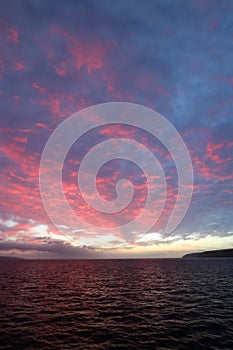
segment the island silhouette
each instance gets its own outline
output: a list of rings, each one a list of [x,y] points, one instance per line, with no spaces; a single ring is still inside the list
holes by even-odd
[[[202,258],[233,258],[233,249],[225,249],[221,250],[216,250],[199,252],[191,253],[187,254],[182,257],[185,259]]]

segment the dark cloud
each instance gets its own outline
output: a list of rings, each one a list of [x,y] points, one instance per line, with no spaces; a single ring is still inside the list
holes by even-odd
[[[29,243],[25,243],[14,241],[2,241],[0,244],[0,250],[5,252],[17,250],[20,255],[20,252],[22,257],[25,252],[33,251],[37,253],[45,253],[45,257],[58,258],[75,258],[79,259],[86,258],[98,258],[102,256],[91,248],[85,247],[75,247],[68,243],[59,241],[50,241],[46,243],[42,243],[35,244]]]

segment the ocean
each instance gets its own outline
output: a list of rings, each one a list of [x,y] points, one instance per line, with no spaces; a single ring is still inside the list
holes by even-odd
[[[174,259],[123,259],[121,260],[20,260],[0,261],[0,349],[33,349],[115,350],[120,349],[130,350],[151,349],[169,350],[176,349],[192,350],[205,349],[233,350],[233,259],[198,259],[194,260]]]

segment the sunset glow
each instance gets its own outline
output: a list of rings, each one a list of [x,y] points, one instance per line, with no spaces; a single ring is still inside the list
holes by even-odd
[[[233,6],[231,2],[194,0],[182,3],[182,10],[171,1],[155,2],[148,7],[142,5],[140,11],[131,11],[132,3],[93,2],[88,10],[84,2],[72,2],[58,1],[54,9],[53,2],[33,2],[14,1],[1,4],[0,64],[1,134],[0,150],[1,164],[0,185],[1,189],[0,254],[34,258],[179,257],[188,252],[233,247],[232,209],[233,205],[233,102],[232,98],[233,84],[232,55],[233,32],[231,26]],[[61,233],[51,222],[42,203],[39,185],[39,170],[42,152],[50,136],[60,123],[74,113],[90,106],[111,101],[135,103],[151,108],[165,117],[178,130],[186,145],[192,161],[194,174],[193,196],[188,212],[181,224],[169,235],[164,234],[164,229],[177,199],[178,185],[177,170],[171,155],[165,146],[144,130],[119,123],[95,128],[84,135],[71,148],[65,160],[63,171],[63,188],[68,202],[76,214],[88,221],[109,229],[107,234],[97,238],[98,232],[73,231],[72,224],[66,226],[67,236]],[[111,228],[129,221],[138,216],[144,206],[149,191],[146,177],[142,170],[130,161],[119,159],[108,162],[100,169],[96,179],[98,192],[104,199],[110,201],[116,199],[116,183],[122,179],[130,180],[134,190],[132,202],[122,211],[113,215],[100,213],[89,207],[82,197],[77,182],[79,167],[83,158],[93,147],[109,139],[125,138],[136,141],[140,144],[135,151],[146,163],[144,148],[149,149],[158,159],[165,173],[167,198],[162,214],[148,234],[134,241],[127,241],[120,229],[117,236],[112,234]],[[77,239],[73,241],[67,237],[75,234]],[[53,204],[56,211],[59,206],[58,202]],[[54,192],[58,184],[54,183]],[[186,19],[191,11],[192,16]]]

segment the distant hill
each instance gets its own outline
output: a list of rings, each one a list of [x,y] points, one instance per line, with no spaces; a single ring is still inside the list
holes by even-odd
[[[183,256],[184,259],[201,258],[233,258],[233,249],[223,249],[225,250],[220,250],[206,251],[197,253],[193,253],[187,254]]]
[[[0,260],[25,260],[22,258],[10,256],[0,256]]]

